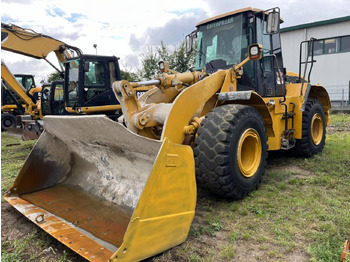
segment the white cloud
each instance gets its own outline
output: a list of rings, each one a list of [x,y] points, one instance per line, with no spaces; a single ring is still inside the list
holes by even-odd
[[[121,58],[120,63],[129,67],[137,66],[140,55],[148,45],[158,44],[162,39],[167,45],[182,41],[184,36],[193,30],[196,23],[211,16],[248,6],[265,9],[280,5],[281,14],[285,21],[283,26],[287,26],[348,15],[350,11],[350,7],[347,0],[335,0],[331,2],[324,0],[312,0],[308,1],[296,0],[262,0],[258,2],[251,0],[242,1],[234,0],[179,0],[175,1],[165,0],[134,1],[136,0],[122,1],[101,0],[97,1],[69,0],[39,0],[33,1],[3,0],[1,4],[2,16],[2,22],[12,22],[20,26],[30,28],[38,32],[49,35],[69,44],[81,48],[86,53],[96,54],[93,44],[97,44],[97,50],[99,55],[114,55]],[[27,58],[10,56],[6,55],[7,63],[26,61]],[[48,67],[47,74],[53,71]],[[41,71],[46,69],[40,67]]]

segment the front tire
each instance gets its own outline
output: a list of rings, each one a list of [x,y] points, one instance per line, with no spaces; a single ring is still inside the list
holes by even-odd
[[[295,155],[301,157],[311,157],[316,154],[322,152],[325,144],[326,134],[326,124],[324,110],[318,99],[308,99],[305,109],[303,113],[302,124],[302,138],[297,140],[294,150]]]
[[[12,127],[15,128],[16,126],[16,119],[14,115],[9,113],[4,113],[2,114],[1,115],[1,131],[8,131],[8,128]]]
[[[267,136],[264,122],[259,112],[252,107],[241,105],[225,105],[216,108],[207,114],[205,119],[202,121],[201,126],[198,130],[198,135],[195,140],[196,145],[194,152],[196,167],[196,175],[198,183],[217,195],[229,198],[243,198],[251,192],[259,187],[265,170],[267,154]]]

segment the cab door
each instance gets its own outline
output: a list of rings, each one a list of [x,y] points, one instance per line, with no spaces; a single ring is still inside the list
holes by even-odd
[[[93,58],[88,58],[84,59],[83,68],[84,77],[83,78],[83,85],[81,94],[81,98],[83,102],[84,106],[99,106],[119,104],[113,92],[112,87],[113,81],[120,80],[116,72],[118,68],[114,59],[110,59],[106,57],[95,57]]]
[[[263,55],[257,70],[261,72],[259,84],[262,91],[262,96],[267,97],[285,96],[286,92],[284,80],[285,76],[285,70],[283,67],[283,63],[281,46],[280,35],[279,33],[271,35],[265,34],[266,30],[266,21],[262,21],[261,17],[256,19],[257,37],[257,42],[263,45]]]
[[[52,115],[63,115],[68,114],[66,110],[65,111],[64,92],[63,88],[64,82],[62,81],[54,81],[52,84],[51,88],[50,97],[50,110]]]

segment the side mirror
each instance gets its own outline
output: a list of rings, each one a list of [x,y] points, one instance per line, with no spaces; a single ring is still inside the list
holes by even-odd
[[[185,38],[185,47],[186,53],[190,53],[193,49],[193,41],[190,35],[187,35]]]
[[[191,53],[189,52],[193,51],[194,40],[197,38],[197,33],[198,31],[196,30],[192,32],[185,37],[185,47],[186,53]]]
[[[274,8],[271,12],[269,12],[267,16],[267,20],[266,33],[270,35],[279,33],[280,27],[280,13],[278,8]]]

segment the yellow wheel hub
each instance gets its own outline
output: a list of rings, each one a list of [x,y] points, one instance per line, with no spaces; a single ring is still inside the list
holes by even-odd
[[[252,177],[256,172],[259,167],[261,160],[262,149],[261,148],[261,141],[260,137],[258,133],[255,129],[251,128],[245,131],[241,136],[238,145],[237,157],[239,170],[246,177]]]
[[[322,118],[320,114],[316,113],[312,118],[311,125],[311,135],[313,143],[316,145],[320,144],[322,140],[323,136],[323,123]]]

